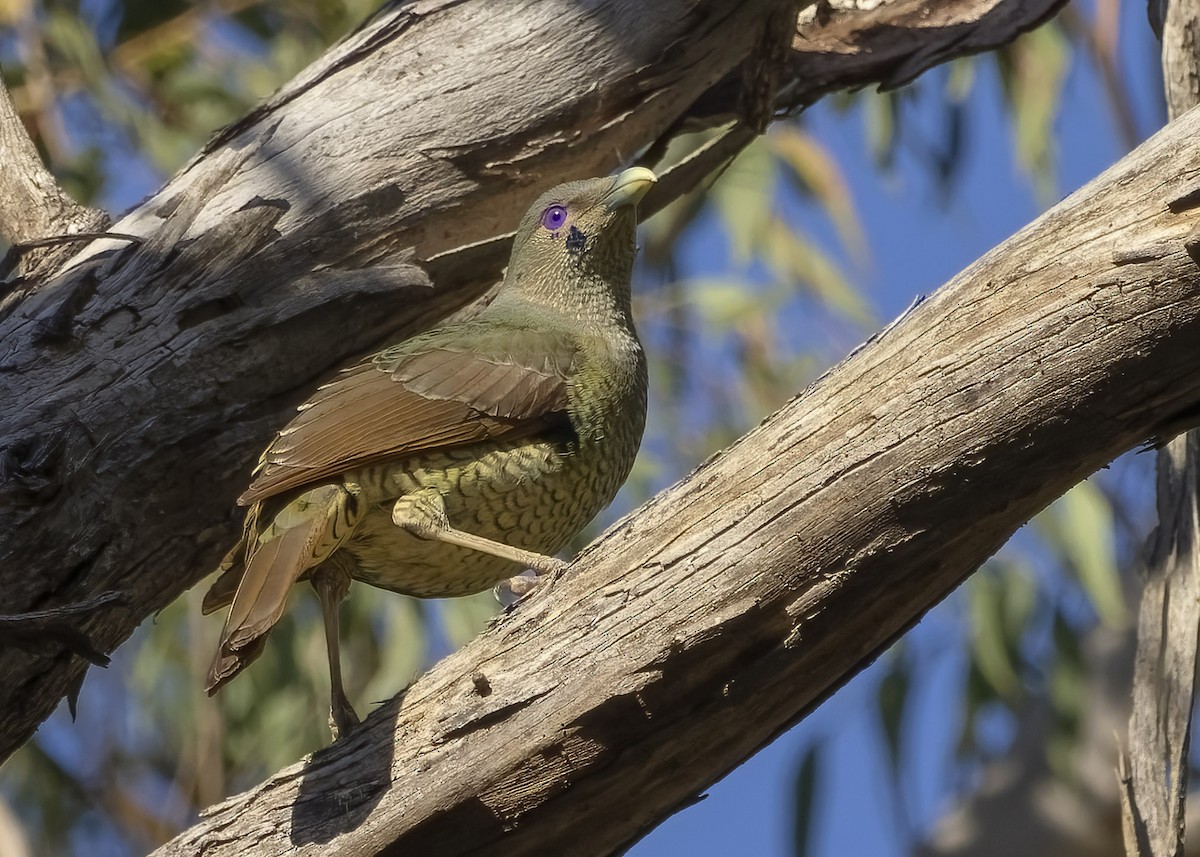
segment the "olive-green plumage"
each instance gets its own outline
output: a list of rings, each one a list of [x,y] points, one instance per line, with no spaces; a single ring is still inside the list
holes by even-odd
[[[630,280],[635,250],[636,204],[655,180],[651,171],[634,167],[617,176],[563,184],[540,197],[519,225],[504,282],[491,305],[474,319],[430,331],[379,353],[320,389],[264,453],[253,483],[239,501],[250,506],[242,538],[222,563],[220,577],[205,597],[205,612],[232,605],[207,684],[211,694],[253,661],[282,612],[292,584],[308,575],[321,598],[330,653],[335,735],[358,722],[341,689],[337,649],[337,609],[351,578],[405,594],[427,597],[462,595],[484,590],[528,567],[545,572],[561,565],[546,555],[556,553],[611,501],[632,467],[645,423],[647,371],[630,310]]]

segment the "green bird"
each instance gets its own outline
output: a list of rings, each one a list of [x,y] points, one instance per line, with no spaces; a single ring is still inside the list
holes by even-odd
[[[293,583],[308,577],[322,605],[331,676],[331,726],[335,739],[359,723],[341,684],[338,611],[352,579],[417,597],[458,596],[482,591],[529,568],[544,574],[565,566],[551,555],[562,549],[615,495],[631,469],[645,426],[648,369],[631,314],[631,275],[636,249],[636,204],[657,180],[651,170],[631,167],[617,176],[565,183],[542,195],[520,222],[504,280],[493,302],[474,319],[437,328],[382,351],[321,387],[267,448],[239,505],[249,506],[241,538],[219,566],[220,576],[204,597],[204,613],[231,605],[206,685],[210,696],[260,655],[268,633],[281,616]]]

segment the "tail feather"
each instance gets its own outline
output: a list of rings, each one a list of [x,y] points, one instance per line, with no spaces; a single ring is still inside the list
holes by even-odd
[[[242,554],[244,541],[239,541],[238,545],[229,553],[218,568],[221,573],[205,594],[201,606],[202,615],[208,615],[231,604],[244,574],[245,569]]]
[[[220,644],[207,678],[206,689],[210,695],[233,678],[261,654],[267,634],[282,615],[291,587],[309,569],[328,558],[353,527],[344,527],[348,493],[340,485],[324,485],[310,490],[288,503],[258,535],[247,532],[244,565],[221,637]],[[227,568],[204,599],[217,607],[241,569],[239,562]],[[236,559],[237,547],[226,560]]]
[[[211,696],[253,662],[261,653],[265,646],[266,636],[259,638],[236,652],[228,654],[219,649],[210,668],[206,683],[206,693]]]
[[[241,537],[230,551],[224,557],[216,570],[219,574],[218,578],[210,587],[204,596],[201,607],[202,615],[208,615],[231,604],[244,574],[247,545],[254,543],[257,539],[259,518],[262,511],[262,503],[256,503],[249,510],[246,516]]]

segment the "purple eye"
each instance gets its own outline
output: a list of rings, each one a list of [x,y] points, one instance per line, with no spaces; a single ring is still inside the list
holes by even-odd
[[[541,218],[542,225],[549,231],[555,232],[561,229],[564,225],[567,219],[568,215],[566,208],[561,205],[556,204],[548,207],[543,211]]]

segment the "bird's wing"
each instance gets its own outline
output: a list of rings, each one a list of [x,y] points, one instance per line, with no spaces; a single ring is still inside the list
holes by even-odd
[[[456,336],[428,335],[379,353],[372,361],[350,368],[318,390],[264,452],[252,484],[238,500],[245,505],[375,461],[489,440],[527,436],[567,424],[567,390],[575,369],[577,347],[572,338],[531,330],[495,330],[467,325]]]

